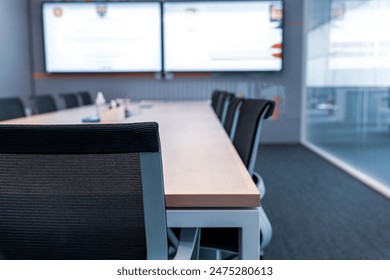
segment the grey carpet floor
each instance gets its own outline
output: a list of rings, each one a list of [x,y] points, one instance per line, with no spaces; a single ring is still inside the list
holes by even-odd
[[[336,260],[351,259],[390,259],[390,200],[377,193],[312,152],[300,145],[261,145],[259,151],[256,169],[262,176],[266,186],[267,191],[262,204],[273,226],[273,237],[269,246],[265,252],[264,259],[298,259],[303,260],[320,259],[332,259]]]

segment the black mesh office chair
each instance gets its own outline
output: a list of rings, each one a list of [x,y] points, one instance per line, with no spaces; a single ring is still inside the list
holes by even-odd
[[[163,183],[161,155],[157,123],[134,123],[133,124],[87,125],[0,125],[0,257],[7,259],[160,259],[168,259],[166,218]],[[184,245],[194,244],[196,237],[195,230],[188,230],[184,237],[188,242]],[[178,254],[195,247],[187,246],[184,251],[180,246]],[[179,257],[191,256],[187,254]]]
[[[242,102],[236,127],[236,131],[233,139],[233,143],[244,164],[247,168],[250,175],[254,176],[254,166],[256,159],[261,131],[262,123],[262,119],[266,119],[272,115],[275,105],[273,101],[258,99],[247,99]],[[201,246],[205,248],[209,248],[221,250],[229,252],[238,252],[239,230],[232,228],[203,228],[201,234]],[[262,252],[269,243],[272,236],[272,227],[262,207],[259,208],[260,214],[261,248]]]
[[[275,104],[273,101],[258,99],[246,99],[240,109],[243,109],[243,114],[240,113],[236,124],[237,130],[234,131],[233,139],[233,143],[253,179],[261,194],[261,200],[265,194],[265,188],[264,183],[260,175],[254,171],[257,156],[262,124],[262,119],[266,119],[272,116]],[[236,138],[236,133],[238,134]]]
[[[88,91],[82,91],[84,92],[79,92],[78,95],[80,96],[81,100],[81,104],[84,106],[93,104],[90,94]]]
[[[46,94],[48,95],[39,95],[30,97],[31,102],[34,110],[36,114],[40,114],[52,112],[57,111],[57,107],[54,98],[50,95]]]
[[[0,98],[0,121],[5,120],[22,117],[26,116],[25,115],[24,107],[22,102],[19,98],[15,97],[11,97],[9,98]]]
[[[219,97],[217,106],[216,113],[219,119],[223,125],[224,125],[226,114],[230,100],[234,95],[234,94],[226,92],[222,92]]]
[[[211,99],[211,105],[215,112],[216,112],[218,104],[220,94],[223,92],[219,90],[215,90],[212,92]]]
[[[261,132],[262,120],[272,116],[275,104],[273,101],[261,99],[245,99],[240,109],[240,113],[238,119],[234,138],[233,139],[233,143],[246,167],[251,175],[253,174],[254,165],[255,165],[258,147]]]
[[[235,133],[235,130],[239,114],[239,110],[242,104],[243,100],[243,98],[238,98],[233,96],[230,101],[227,111],[224,126],[224,128],[232,141]]]
[[[64,93],[60,94],[60,96],[63,100],[65,105],[65,108],[69,109],[72,108],[79,107],[80,105],[76,94],[72,93]]]

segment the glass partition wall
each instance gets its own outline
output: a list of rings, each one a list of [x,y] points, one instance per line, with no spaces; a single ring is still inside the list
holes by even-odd
[[[390,33],[387,28],[390,24],[390,1],[386,0],[306,0],[306,90],[303,132],[303,139],[304,143],[389,197],[390,197]]]

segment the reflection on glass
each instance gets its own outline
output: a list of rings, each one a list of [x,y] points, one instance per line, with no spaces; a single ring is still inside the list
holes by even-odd
[[[328,6],[324,7],[324,1],[308,0],[307,5],[309,13],[307,34],[306,125],[306,140],[344,162],[390,187],[390,173],[388,169],[390,162],[390,33],[383,27],[390,25],[390,1],[383,0],[361,1],[329,1]]]

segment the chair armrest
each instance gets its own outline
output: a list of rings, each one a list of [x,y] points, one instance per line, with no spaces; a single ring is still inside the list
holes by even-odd
[[[197,228],[182,228],[181,230],[180,237],[175,257],[174,256],[173,260],[189,260],[198,259],[199,255],[199,250],[200,230]]]

